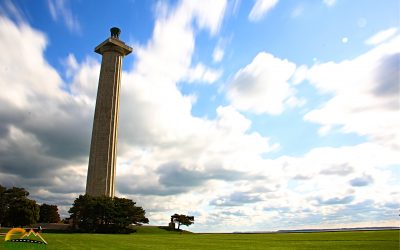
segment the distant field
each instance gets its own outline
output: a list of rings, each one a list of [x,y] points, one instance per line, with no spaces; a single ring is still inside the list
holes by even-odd
[[[221,249],[252,249],[324,249],[366,249],[399,250],[399,230],[377,231],[339,232],[307,233],[258,234],[194,234],[186,233],[182,234],[170,232],[153,227],[141,227],[136,234],[124,235],[84,234],[42,234],[48,243],[46,249],[134,249],[138,249],[142,250],[146,249],[157,250],[204,249],[208,250]],[[2,237],[0,247],[4,247]]]

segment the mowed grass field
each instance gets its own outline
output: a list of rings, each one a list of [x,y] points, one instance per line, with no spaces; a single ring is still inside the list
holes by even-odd
[[[290,233],[268,234],[197,234],[185,233],[181,234],[167,231],[153,227],[140,227],[137,233],[126,235],[84,234],[80,234],[76,233],[68,234],[43,233],[42,235],[48,243],[46,249],[143,249],[160,250],[201,249],[211,250],[218,249],[307,249],[366,249],[399,250],[399,230],[379,231],[337,232],[309,233]],[[3,237],[0,247],[4,248]]]

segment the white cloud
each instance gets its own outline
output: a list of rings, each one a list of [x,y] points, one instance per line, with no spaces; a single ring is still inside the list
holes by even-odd
[[[360,135],[369,137],[373,141],[378,142],[391,147],[399,147],[400,135],[398,129],[400,125],[400,119],[398,115],[399,105],[399,81],[398,66],[400,51],[400,37],[399,35],[386,43],[382,44],[366,53],[351,60],[346,60],[338,63],[330,62],[317,64],[310,68],[307,74],[307,78],[319,91],[332,94],[334,96],[319,108],[311,111],[304,116],[306,120],[321,124],[324,132],[327,133],[331,127],[339,127],[342,132],[347,133],[356,133]]]
[[[84,182],[85,177],[76,175],[75,169],[79,172],[88,152],[90,121],[94,107],[80,101],[79,94],[73,96],[62,90],[66,85],[62,80],[57,71],[48,64],[44,57],[44,50],[47,44],[45,35],[33,29],[24,23],[16,25],[6,18],[0,18],[0,45],[11,48],[5,51],[0,59],[2,67],[0,71],[0,89],[8,89],[0,95],[0,115],[3,119],[0,124],[0,159],[0,182],[4,185],[15,185],[28,187],[33,195],[40,189],[56,189],[56,187],[67,187],[66,183],[72,178]],[[59,174],[63,177],[63,184],[53,177]],[[81,185],[77,185],[73,192],[79,192]],[[70,192],[58,189],[55,193]]]
[[[308,67],[306,65],[302,65],[298,67],[297,66],[296,70],[291,79],[291,83],[295,85],[297,85],[304,81],[306,79],[308,71]]]
[[[192,22],[198,23],[199,28],[208,29],[213,35],[217,32],[222,22],[226,5],[226,1],[211,1],[210,3],[190,1],[184,1],[175,9],[170,11],[168,15],[162,14],[156,21],[152,40],[143,48],[139,47],[137,51],[140,62],[136,66],[136,73],[144,77],[149,81],[153,82],[160,81],[156,77],[162,78],[163,84],[174,84],[185,78],[189,78],[189,80],[203,80],[207,82],[213,81],[217,79],[219,75],[217,71],[209,69],[199,63],[194,69],[189,69],[191,64],[192,54],[194,50],[195,32]],[[159,76],[154,76],[153,72],[159,72]],[[208,11],[211,4],[213,6],[212,11]],[[189,74],[196,73],[194,77]],[[148,69],[152,69],[150,73]]]
[[[288,83],[288,81],[294,73],[296,68],[295,64],[288,61],[277,58],[270,54],[263,52],[261,52],[254,58],[252,62],[237,72],[232,81],[228,86],[228,90],[227,95],[233,106],[241,110],[245,110],[257,113],[257,114],[264,113],[273,114],[275,115],[283,112],[286,100],[293,96],[293,90]]]
[[[193,1],[183,1],[182,8],[195,17],[196,22],[201,29],[205,28],[209,30],[212,35],[214,35],[218,32],[224,16],[225,11],[227,4],[226,0],[206,0],[201,2]]]
[[[57,88],[61,83],[61,79],[55,70],[48,66],[42,55],[44,48],[47,43],[47,39],[43,34],[33,31],[30,27],[25,24],[21,24],[20,28],[12,24],[8,19],[0,17],[1,32],[6,35],[2,36],[2,45],[6,47],[15,47],[19,50],[6,50],[0,60],[1,65],[5,65],[2,71],[0,85],[1,89],[8,89],[7,95],[2,95],[1,99],[5,101],[10,105],[22,108],[26,108],[30,106],[30,102],[32,98],[36,98],[40,99],[40,95],[58,95]],[[12,89],[7,86],[9,82],[13,82]],[[32,91],[32,89],[41,89],[41,92]],[[29,60],[20,60],[23,58],[29,58]],[[26,44],[25,40],[32,43]]]
[[[249,14],[248,19],[253,22],[259,21],[278,3],[278,0],[256,0]]]
[[[222,58],[223,60],[224,54],[224,50],[219,43],[214,49],[213,54],[213,61],[216,63],[221,62]]]
[[[369,45],[377,45],[381,43],[386,41],[392,37],[397,33],[398,29],[394,27],[387,29],[379,32],[374,35],[366,40],[365,43]]]
[[[80,24],[76,16],[74,16],[69,6],[68,5],[68,1],[64,0],[48,0],[48,7],[53,20],[56,21],[60,19],[62,19],[67,27],[71,32],[77,32],[77,33],[81,32],[81,29]]]
[[[222,60],[225,54],[225,48],[227,44],[227,39],[220,38],[217,43],[213,51],[212,58],[214,63],[220,63]]]
[[[215,30],[220,24],[216,21],[222,21],[225,9],[224,5],[220,5],[218,15],[213,11],[209,18],[210,13],[202,11],[203,3],[196,4],[192,1],[185,1],[156,20],[152,39],[144,46],[138,46],[136,51],[137,55],[137,62],[133,71],[124,75],[127,84],[122,84],[121,97],[121,128],[128,132],[127,136],[134,142],[146,144],[151,143],[170,143],[175,140],[180,141],[186,138],[188,132],[186,126],[190,123],[197,120],[191,117],[192,96],[183,96],[176,86],[179,82],[186,80],[193,81],[202,81],[210,83],[216,80],[219,76],[219,72],[208,68],[200,63],[191,68],[195,37],[193,22],[198,23],[197,19],[210,21],[203,23],[208,25],[205,29]],[[128,107],[143,107],[133,111]],[[202,124],[194,124],[192,128],[197,128]],[[156,128],[148,124],[157,124]],[[138,124],[137,120],[144,121]]]
[[[75,99],[90,106],[90,107],[94,107],[95,103],[97,88],[97,84],[95,84],[99,78],[100,66],[98,62],[92,58],[89,57],[79,64],[78,63],[73,55],[69,54],[67,58],[67,62],[66,75],[70,74],[71,81],[67,87],[71,92],[72,95],[74,95]]]
[[[202,82],[206,83],[211,84],[218,80],[221,75],[222,72],[218,70],[214,70],[207,67],[200,63],[198,63],[195,67],[188,70],[186,78],[189,83],[196,82]]]
[[[337,1],[338,0],[323,0],[323,2],[326,6],[331,7],[335,5]]]

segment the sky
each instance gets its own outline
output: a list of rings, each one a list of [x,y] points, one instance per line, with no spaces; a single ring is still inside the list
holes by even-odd
[[[0,184],[9,187],[16,186],[26,188],[37,202],[58,205],[62,217],[66,217],[74,199],[85,191],[90,142],[101,57],[93,49],[110,36],[109,28],[116,26],[121,29],[120,39],[133,48],[133,53],[124,58],[121,87],[116,196],[132,199],[145,209],[151,225],[167,225],[173,213],[193,215],[196,222],[188,228],[195,232],[264,231],[286,229],[380,226],[398,226],[400,202],[400,94],[399,90],[400,38],[400,3],[395,0],[378,1],[372,0],[355,1],[335,0],[296,1],[284,0],[120,1],[38,0],[2,0],[0,4],[0,120]]]

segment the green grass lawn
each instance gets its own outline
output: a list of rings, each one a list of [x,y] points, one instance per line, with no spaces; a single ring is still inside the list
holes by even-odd
[[[208,250],[221,249],[366,249],[399,250],[399,230],[381,231],[347,232],[300,233],[264,234],[197,234],[185,233],[181,234],[167,231],[153,227],[140,227],[137,233],[126,235],[84,234],[63,234],[43,233],[42,235],[48,243],[46,249],[137,249],[167,250],[192,249],[204,249]],[[3,238],[0,247],[4,247]]]

